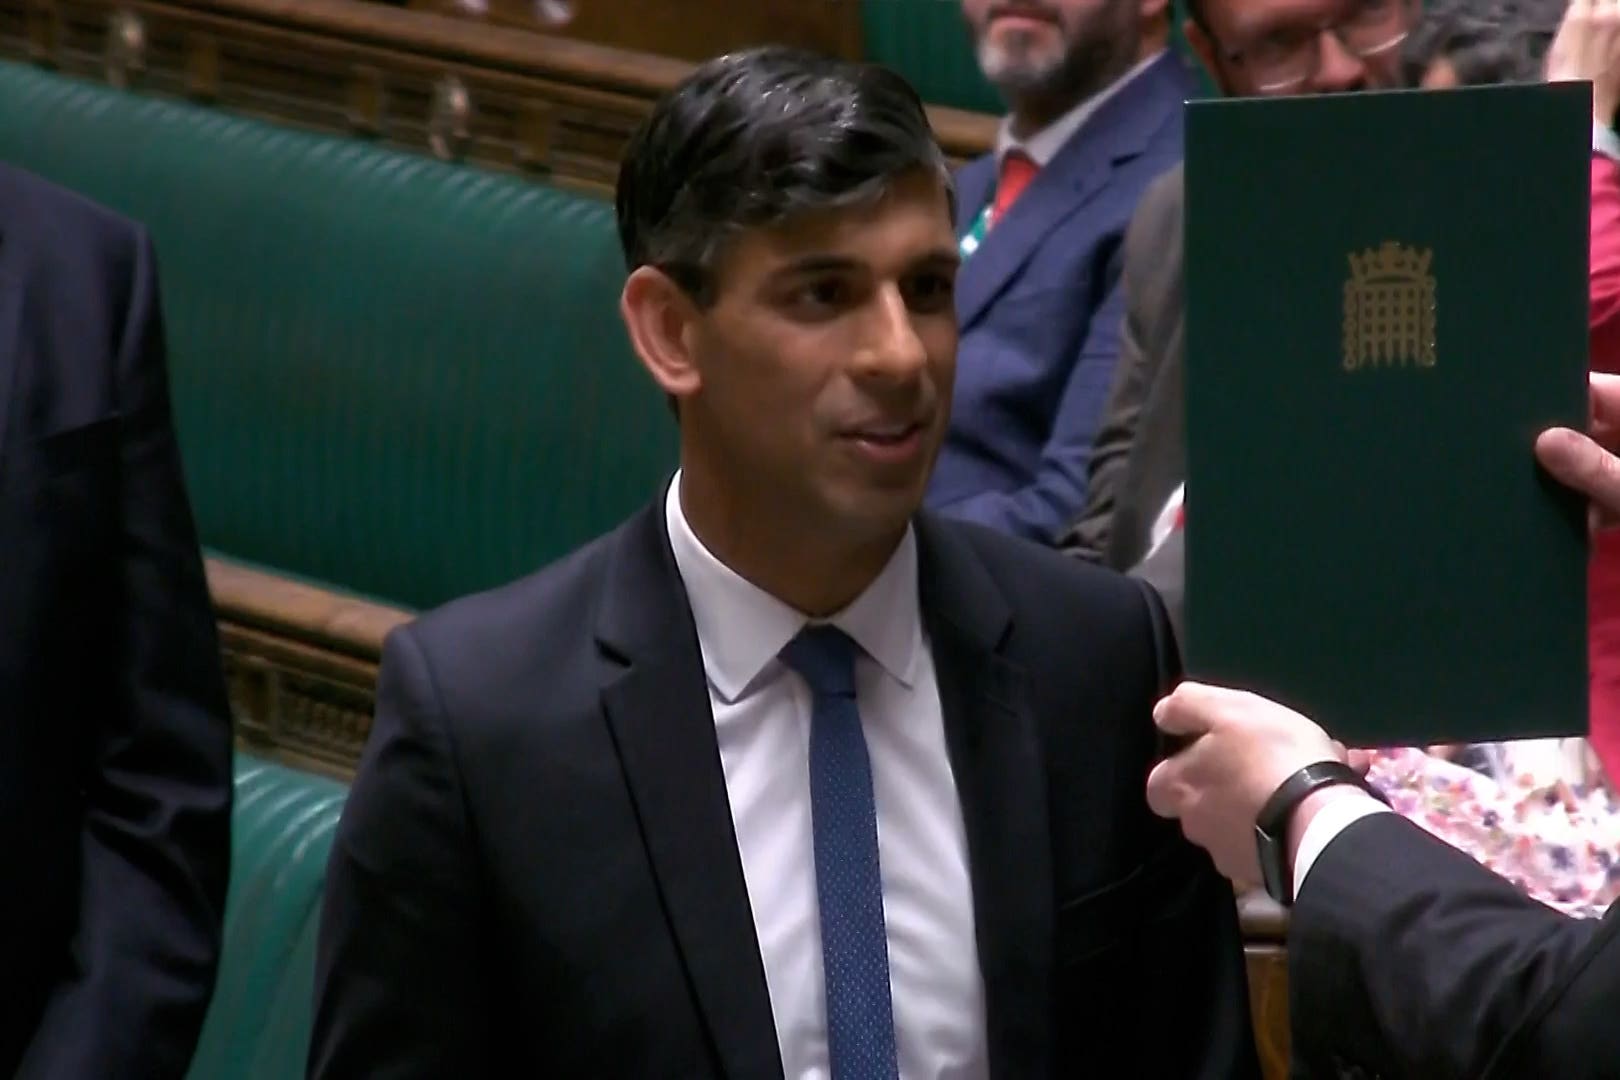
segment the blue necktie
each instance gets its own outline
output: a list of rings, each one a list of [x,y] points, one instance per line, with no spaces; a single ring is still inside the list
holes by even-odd
[[[839,629],[824,625],[806,627],[779,655],[806,680],[813,696],[809,756],[814,853],[823,953],[830,1063],[833,1080],[895,1080],[898,1076],[871,766],[856,700],[854,680],[855,643]]]

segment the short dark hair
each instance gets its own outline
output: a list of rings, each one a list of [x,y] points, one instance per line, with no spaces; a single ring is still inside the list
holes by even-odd
[[[1407,83],[1416,85],[1437,61],[1449,62],[1459,84],[1467,86],[1540,81],[1544,76],[1546,57],[1567,5],[1567,0],[1433,0],[1402,48],[1402,63]]]
[[[881,196],[895,176],[920,168],[936,170],[949,190],[950,173],[916,91],[901,76],[881,66],[835,59],[796,49],[768,46],[723,56],[701,65],[660,101],[629,142],[619,169],[616,204],[620,240],[629,269],[651,264],[663,270],[702,305],[714,300],[714,261],[725,238],[739,230],[776,224],[804,211],[867,204]]]
[[[1208,33],[1207,19],[1203,7],[1203,0],[1184,0],[1184,4],[1187,15],[1198,27]]]

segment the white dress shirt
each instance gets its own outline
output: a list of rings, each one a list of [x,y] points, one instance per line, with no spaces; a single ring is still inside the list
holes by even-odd
[[[995,145],[996,158],[999,163],[1008,151],[1016,148],[1021,150],[1040,167],[1045,168],[1064,146],[1103,105],[1107,101],[1164,55],[1166,50],[1162,50],[1140,62],[1105,88],[1084,100],[1040,131],[1024,140],[1015,139],[1011,133],[1011,117],[1004,117],[999,127]]]
[[[1393,812],[1388,806],[1370,795],[1364,794],[1359,798],[1347,798],[1325,803],[1312,819],[1301,836],[1294,862],[1293,886],[1294,898],[1298,897],[1311,868],[1335,838],[1353,823],[1371,814]]]
[[[920,619],[915,538],[910,530],[882,573],[852,604],[829,620],[860,645],[855,672],[858,705],[871,761],[898,1066],[901,1080],[978,1080],[988,1073],[983,997],[964,822],[948,756],[934,663]],[[813,850],[808,756],[811,697],[805,682],[776,657],[810,619],[737,575],[703,546],[683,515],[678,473],[666,497],[666,518],[675,561],[689,598],[700,644],[738,848],[763,963],[782,1062],[787,1080],[825,1080],[830,1076],[820,930]]]

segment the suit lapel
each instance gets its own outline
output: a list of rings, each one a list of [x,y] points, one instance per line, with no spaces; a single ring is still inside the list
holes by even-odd
[[[934,657],[948,747],[966,827],[980,964],[985,986],[987,1035],[993,1077],[1045,1076],[1050,1054],[1050,989],[1053,959],[1054,912],[1044,766],[1037,726],[1024,693],[1024,672],[1000,653],[1013,625],[1006,601],[963,536],[925,516],[918,519],[919,575],[924,617]]]
[[[958,280],[957,308],[962,330],[968,329],[1044,242],[1105,189],[1117,165],[1141,154],[1171,109],[1178,109],[1185,96],[1187,79],[1178,56],[1168,52],[1100,106],[1033,181],[1000,222],[995,223],[976,252],[966,261]]]
[[[961,168],[955,177],[956,195],[956,231],[958,238],[964,236],[993,196],[996,168],[996,159],[993,153],[974,160]]]
[[[736,842],[695,626],[665,535],[661,499],[628,525],[615,546],[596,637],[607,656],[626,666],[621,676],[604,688],[603,702],[671,928],[724,1075],[731,1077],[780,1077],[782,1073],[770,1001]]]

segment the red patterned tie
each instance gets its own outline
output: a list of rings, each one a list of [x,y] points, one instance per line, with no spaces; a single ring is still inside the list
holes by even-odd
[[[1021,150],[1014,149],[1007,152],[1003,157],[990,218],[991,226],[999,221],[1039,172],[1039,166]]]

